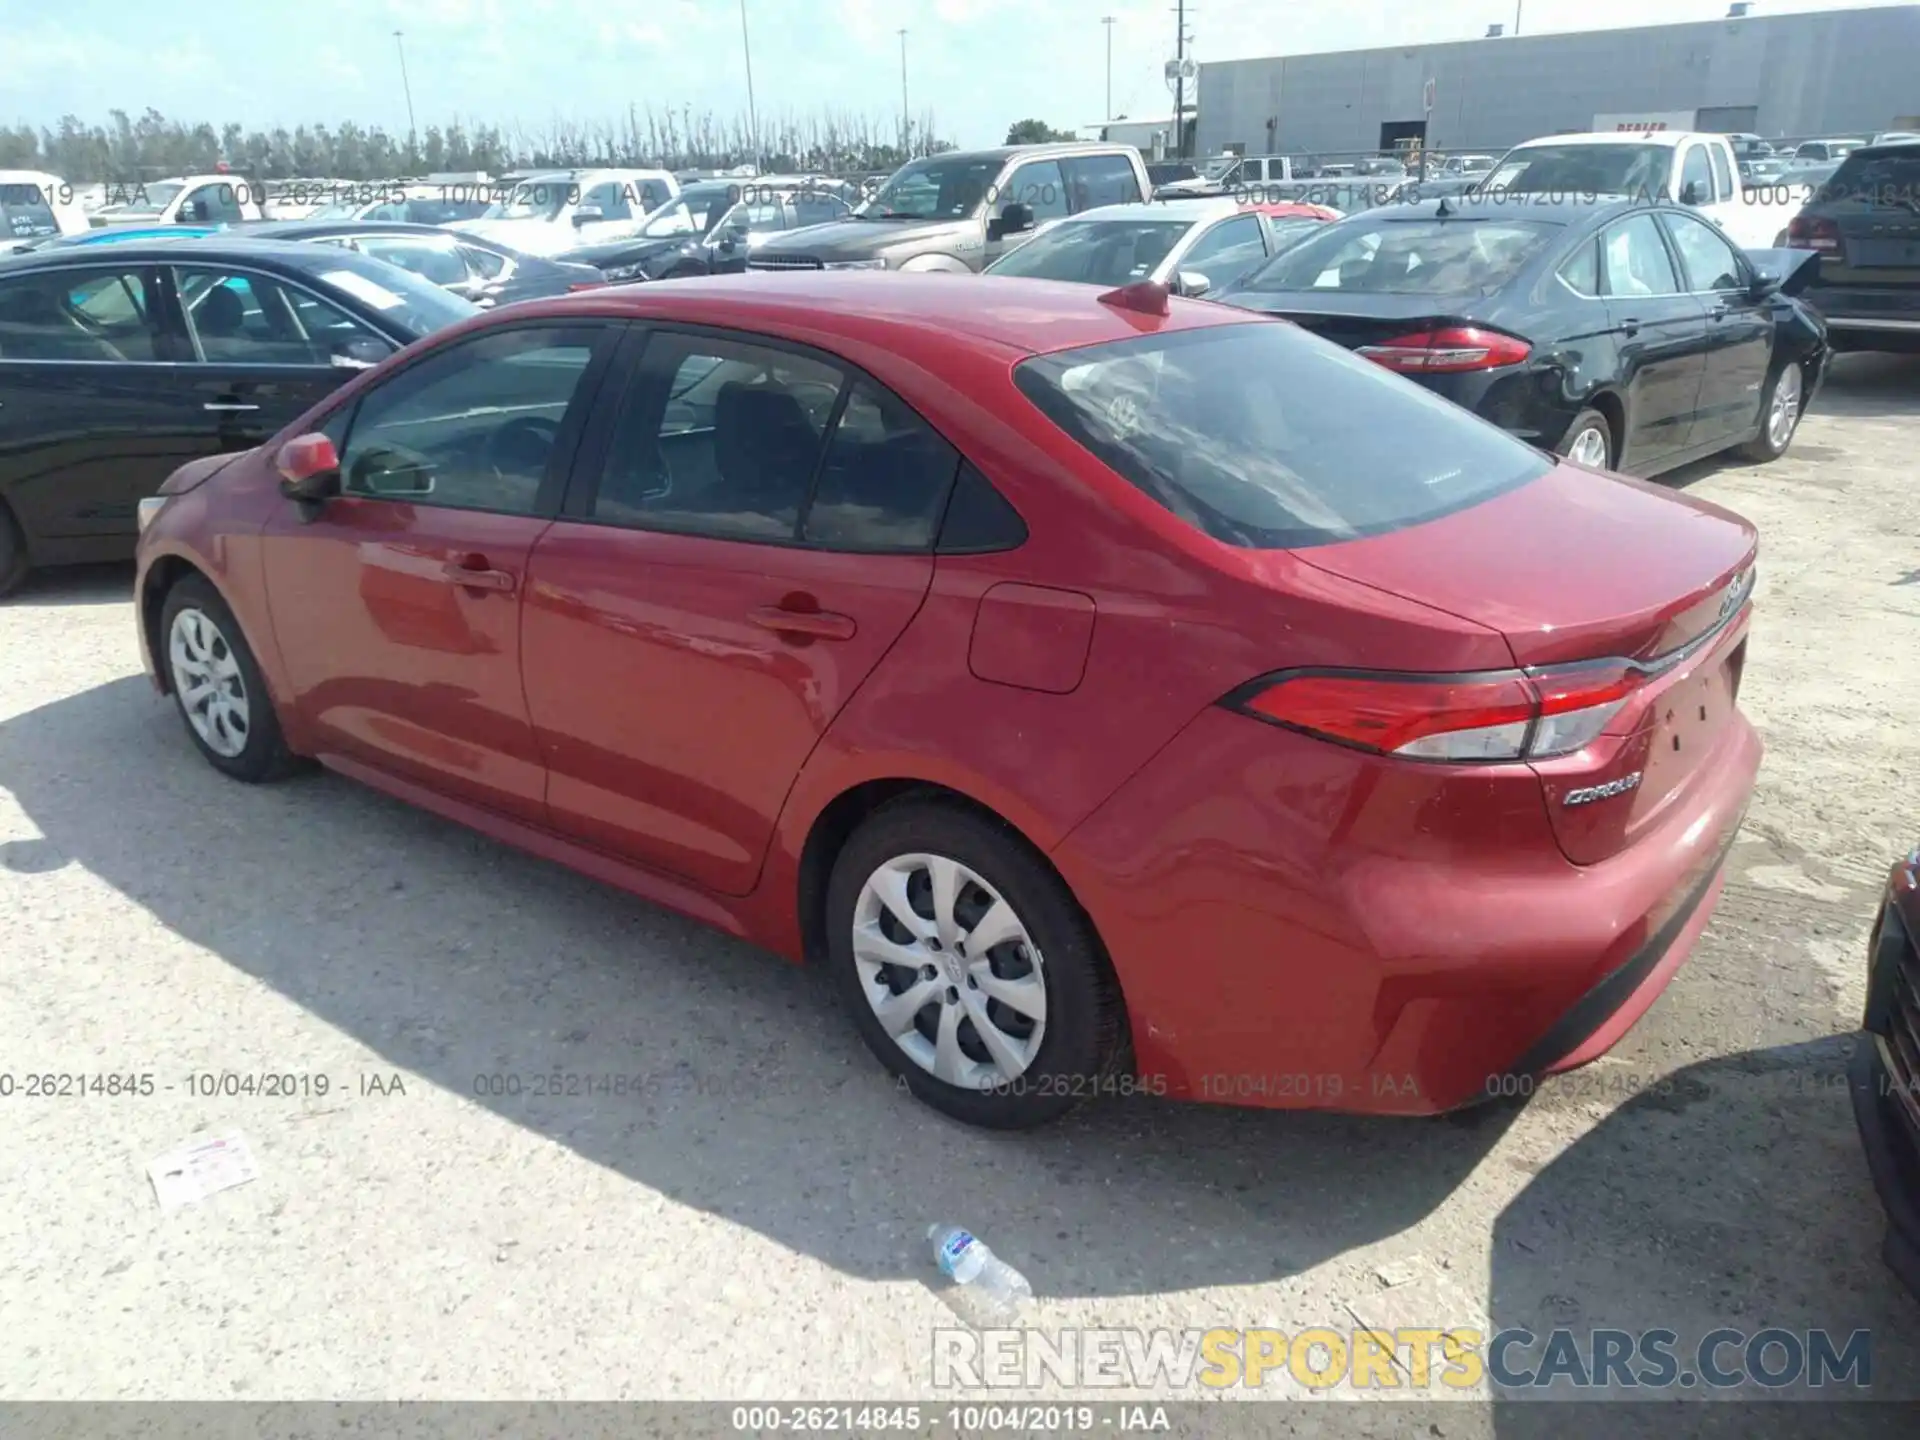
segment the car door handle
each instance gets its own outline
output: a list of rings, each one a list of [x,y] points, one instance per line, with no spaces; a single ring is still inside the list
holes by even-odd
[[[802,635],[826,639],[846,640],[854,637],[857,628],[853,617],[831,612],[791,609],[779,606],[759,607],[749,613],[749,618],[756,626],[779,633]]]
[[[490,568],[484,556],[467,556],[446,562],[441,569],[444,577],[461,587],[496,592],[511,592],[515,587],[515,577],[509,572]]]
[[[204,411],[226,413],[257,412],[261,407],[255,404],[233,401],[208,401],[203,406]]]
[[[1708,311],[1708,318],[1715,320],[1725,319],[1729,313],[1730,307],[1723,302],[1712,307]]]
[[[1623,333],[1629,336],[1637,334],[1641,327],[1641,321],[1636,317],[1629,317],[1619,321],[1619,326]]]

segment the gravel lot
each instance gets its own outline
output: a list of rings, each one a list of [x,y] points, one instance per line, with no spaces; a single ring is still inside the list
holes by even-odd
[[[1769,753],[1724,899],[1699,952],[1614,1056],[1516,1108],[1434,1123],[1377,1121],[1114,1101],[1032,1136],[998,1137],[958,1129],[893,1090],[813,975],[328,775],[249,789],[212,772],[139,674],[125,567],[40,577],[0,610],[0,1070],[152,1072],[154,1095],[0,1102],[0,1395],[12,1398],[470,1398],[927,1397],[934,1329],[956,1323],[932,1284],[920,1235],[935,1218],[965,1222],[1033,1279],[1038,1326],[1484,1325],[1871,1329],[1876,1395],[1920,1395],[1920,1305],[1896,1289],[1877,1259],[1883,1224],[1858,1147],[1841,1067],[1862,999],[1865,938],[1888,865],[1920,838],[1911,778],[1920,772],[1919,360],[1845,358],[1784,463],[1697,465],[1668,482],[1746,513],[1763,531],[1758,608],[1743,698]],[[257,1182],[163,1215],[144,1174],[147,1159],[196,1133],[242,1128],[262,1164]],[[476,1076],[641,1075],[648,1094],[539,1099],[476,1094]],[[186,1077],[206,1070],[327,1076],[324,1098],[198,1097]]]

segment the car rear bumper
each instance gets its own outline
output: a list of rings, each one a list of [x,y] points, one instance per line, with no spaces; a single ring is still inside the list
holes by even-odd
[[[1537,779],[1521,785],[1507,767],[1437,767],[1367,755],[1210,709],[1054,850],[1055,861],[1098,927],[1126,998],[1138,1072],[1165,1094],[1245,1104],[1433,1114],[1513,1091],[1506,1078],[1569,1069],[1603,1054],[1649,1007],[1689,953],[1717,901],[1719,867],[1751,794],[1762,747],[1750,724],[1737,715],[1684,798],[1617,855],[1577,866],[1559,850]]]
[[[1884,1251],[1886,1262],[1916,1296],[1920,1298],[1920,1034],[1920,955],[1897,907],[1889,901],[1876,927],[1871,948],[1866,1032],[1856,1046],[1849,1070],[1855,1116],[1872,1177],[1889,1221]]]
[[[1842,343],[1850,339],[1905,337],[1920,343],[1920,285],[1890,286],[1828,286],[1816,284],[1802,298],[1822,316],[1834,338]]]

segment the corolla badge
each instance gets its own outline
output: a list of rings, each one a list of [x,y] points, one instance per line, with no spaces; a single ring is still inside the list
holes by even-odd
[[[1635,772],[1598,785],[1571,790],[1563,797],[1563,806],[1581,806],[1629,792],[1637,788],[1642,781],[1642,772]]]

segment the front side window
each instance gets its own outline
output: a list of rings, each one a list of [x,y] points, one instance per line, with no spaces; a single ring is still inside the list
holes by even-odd
[[[1259,216],[1242,215],[1217,224],[1198,240],[1180,263],[1181,269],[1191,269],[1206,274],[1213,285],[1223,285],[1237,278],[1266,257]]]
[[[1609,227],[1602,237],[1602,294],[1611,297],[1670,295],[1682,290],[1656,222],[1651,214],[1641,214]]]
[[[582,207],[598,207],[601,212],[599,220],[623,220],[634,218],[631,201],[635,198],[632,187],[618,182],[605,182],[589,190],[582,198]]]
[[[1688,289],[1697,292],[1741,290],[1747,285],[1745,267],[1731,243],[1711,225],[1691,215],[1671,213],[1664,217],[1685,271]]]
[[[589,327],[542,327],[497,331],[453,347],[405,369],[362,397],[351,420],[341,464],[342,493],[439,507],[535,514],[561,425],[591,359],[599,331]]]
[[[181,218],[212,224],[229,224],[238,222],[245,218],[239,200],[240,190],[235,184],[226,182],[200,186],[193,191],[179,211]]]
[[[99,270],[43,272],[0,281],[0,360],[95,361],[105,363],[150,362],[169,358],[149,301],[145,271],[103,267]]]
[[[1069,213],[1066,185],[1058,162],[1053,160],[1027,162],[1014,170],[1005,183],[995,201],[995,212],[1015,202],[1028,206],[1037,222],[1064,216]]]
[[[824,438],[844,378],[840,370],[819,360],[756,344],[660,333],[650,341],[637,376],[623,398],[592,509],[593,518],[640,527],[732,539],[793,541],[822,451]]]
[[[881,219],[958,220],[974,215],[991,196],[1002,164],[998,159],[975,159],[935,156],[901,167],[859,212],[866,218]]]
[[[1298,548],[1398,530],[1466,507],[1547,474],[1553,462],[1513,437],[1412,382],[1293,326],[1246,322],[1149,336],[1033,357],[1015,367],[1016,384],[1041,412],[1110,469],[1203,533],[1227,544],[1257,548]]]
[[[1709,203],[1716,197],[1706,147],[1697,144],[1687,146],[1680,177],[1679,196],[1687,203],[1698,204]]]
[[[331,301],[261,274],[225,271],[210,267],[175,267],[175,285],[198,356],[204,362],[304,366],[365,366],[392,352],[392,345]]]

